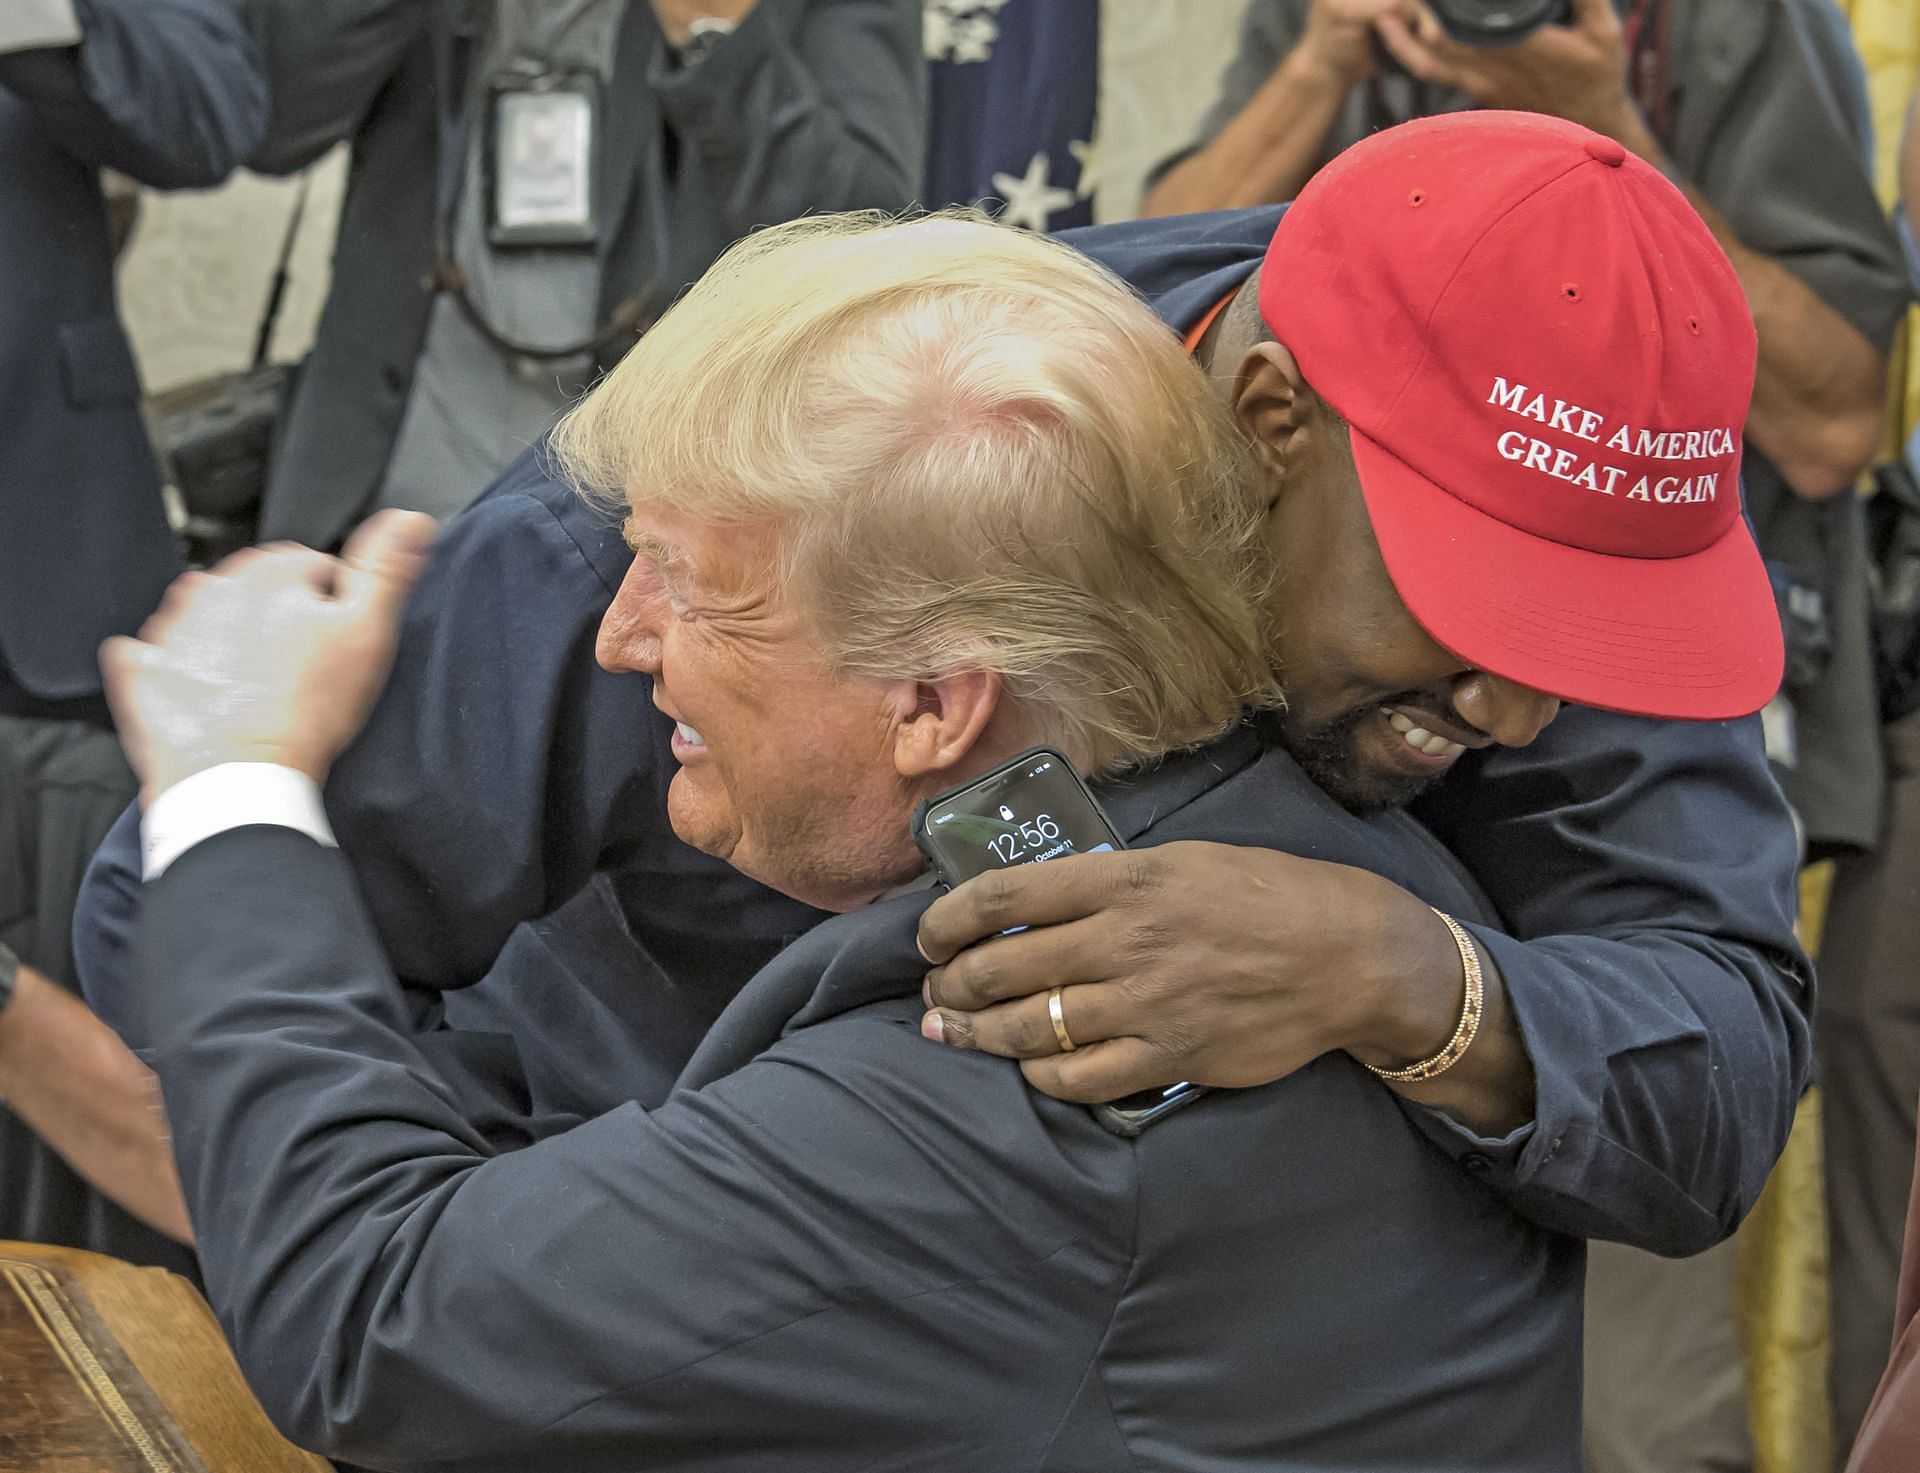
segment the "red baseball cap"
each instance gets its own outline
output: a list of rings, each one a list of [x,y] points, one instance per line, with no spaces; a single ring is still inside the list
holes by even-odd
[[[1472,666],[1576,703],[1659,717],[1724,719],[1760,708],[1780,686],[1784,644],[1769,580],[1740,508],[1741,435],[1753,387],[1758,342],[1742,286],[1724,253],[1678,188],[1615,141],[1556,118],[1485,110],[1445,115],[1386,130],[1348,149],[1314,177],[1284,217],[1265,259],[1259,302],[1264,319],[1318,395],[1345,420],[1374,532],[1391,579],[1412,614],[1437,642]]]

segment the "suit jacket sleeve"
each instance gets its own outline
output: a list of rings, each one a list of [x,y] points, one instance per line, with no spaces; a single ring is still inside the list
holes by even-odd
[[[783,1469],[867,1467],[877,1440],[928,1427],[969,1466],[1034,1466],[1040,1449],[1008,1441],[1054,1425],[1087,1367],[1121,1284],[1131,1225],[1126,1149],[1079,1112],[1028,1096],[1012,1067],[980,1056],[941,1056],[917,1038],[915,1001],[878,1005],[796,1032],[739,1070],[650,1113],[632,1105],[519,1151],[493,1150],[411,1038],[392,976],[372,939],[344,857],[288,830],[256,827],[228,832],[191,850],[151,887],[141,936],[162,1082],[212,1303],[261,1402],[296,1442],[385,1469],[455,1462],[468,1469],[738,1467],[778,1447]],[[968,1355],[941,1353],[956,1324],[968,1325]],[[233,913],[231,924],[204,923],[214,903]]]
[[[648,78],[683,145],[700,150],[718,165],[725,197],[722,213],[733,234],[810,212],[864,208],[900,209],[918,198],[927,144],[928,82],[922,51],[921,6],[913,0],[806,0],[800,19],[786,20],[763,2],[701,63],[686,71],[671,66],[662,46]]]
[[[1811,970],[1795,939],[1797,845],[1784,802],[1766,767],[1757,723],[1677,723],[1570,710],[1529,748],[1492,751],[1424,801],[1419,814],[1485,886],[1513,935],[1477,928],[1478,940],[1499,966],[1537,1075],[1536,1120],[1508,1141],[1484,1141],[1438,1114],[1418,1112],[1430,1135],[1541,1226],[1675,1255],[1700,1251],[1730,1234],[1756,1199],[1786,1140],[1810,1067]]]
[[[272,111],[267,133],[251,162],[254,168],[269,174],[294,174],[353,136],[383,90],[393,78],[409,48],[421,43],[437,7],[422,0],[244,0],[249,26],[259,43],[271,83]]]
[[[255,149],[266,123],[267,97],[259,56],[228,0],[75,0],[83,37],[78,47],[28,51],[0,56],[0,83],[34,109],[58,144],[87,167],[111,167],[153,187],[167,188],[210,187],[223,181]]]

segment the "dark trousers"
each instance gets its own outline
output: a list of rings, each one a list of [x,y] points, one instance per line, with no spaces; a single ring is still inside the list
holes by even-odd
[[[0,714],[0,938],[26,965],[72,990],[76,984],[70,939],[75,898],[89,858],[113,822],[135,795],[135,782],[112,732],[91,721]],[[190,1274],[192,1253],[138,1221],[91,1188],[11,1113],[0,1107],[0,1237],[74,1246]]]
[[[1905,1222],[1915,1157],[1915,1110],[1920,1097],[1920,715],[1885,728],[1889,781],[1886,827],[1874,853],[1839,860],[1821,945],[1816,1037],[1823,1108],[1825,1166],[1830,1235],[1831,1375],[1836,1452],[1844,1457],[1888,1360]]]

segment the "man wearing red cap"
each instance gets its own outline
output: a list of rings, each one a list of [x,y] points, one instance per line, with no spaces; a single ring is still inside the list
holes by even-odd
[[[1154,214],[1292,199],[1313,171],[1368,134],[1408,118],[1473,107],[1537,110],[1592,127],[1670,174],[1709,224],[1741,276],[1759,331],[1759,374],[1743,421],[1745,506],[1773,572],[1790,635],[1784,685],[1768,711],[1769,749],[1813,857],[1856,856],[1883,842],[1887,758],[1881,752],[1868,607],[1865,533],[1859,507],[1844,493],[1879,450],[1887,353],[1907,298],[1898,249],[1872,185],[1865,84],[1841,8],[1822,0],[1249,0],[1236,53],[1192,142],[1162,164],[1145,208]],[[1859,1016],[1871,1003],[1861,926],[1829,926],[1819,1029],[1832,1238],[1831,1388],[1840,1450],[1863,1412],[1887,1334],[1894,1265],[1889,1215],[1904,1198],[1906,1150],[1897,1133],[1882,1145],[1877,1073],[1906,1046]],[[1664,1470],[1684,1464],[1671,1435],[1648,1434],[1649,1458]],[[1745,1441],[1738,1408],[1729,1408],[1729,1438]]]
[[[1764,567],[1739,509],[1739,415],[1750,391],[1756,348],[1737,278],[1697,217],[1660,174],[1584,128],[1524,113],[1463,115],[1410,124],[1349,151],[1302,192],[1262,258],[1243,249],[1236,264],[1227,238],[1257,238],[1273,216],[1260,212],[1198,218],[1193,254],[1230,290],[1191,325],[1193,345],[1261,450],[1275,483],[1272,534],[1284,569],[1275,599],[1289,707],[1275,722],[1282,742],[1329,793],[1358,811],[1423,802],[1449,840],[1475,821],[1499,827],[1502,785],[1478,780],[1503,750],[1608,732],[1613,762],[1659,766],[1666,743],[1699,743],[1688,759],[1766,787],[1750,716],[1777,688],[1783,644]],[[974,885],[934,907],[921,936],[937,963],[932,1037],[1032,1058],[1034,1083],[1078,1098],[1098,1098],[1203,1075],[1217,1084],[1285,1073],[1330,1047],[1354,1047],[1320,988],[1289,976],[1291,862],[1262,873],[1268,855],[1178,853],[1026,868]],[[1713,991],[1634,944],[1611,953],[1584,940],[1542,972],[1541,946],[1490,943],[1523,987],[1493,989],[1483,1051],[1412,1096],[1502,1132],[1541,1117],[1562,1140],[1475,1143],[1487,1170],[1492,1156],[1544,1166],[1572,1138],[1604,1157],[1609,1120],[1557,1097],[1582,1070],[1564,1058],[1536,1078],[1528,1059],[1584,1027],[1614,1027],[1604,1000],[1583,995],[1608,970],[1648,987],[1671,1014],[1637,1046],[1742,1050],[1739,1062],[1776,1111],[1772,1151],[1745,1151],[1701,1221],[1621,1234],[1674,1252],[1698,1251],[1729,1231],[1756,1194],[1783,1138],[1805,1064],[1805,999],[1767,977],[1739,1021],[1692,1041]],[[1501,890],[1510,924],[1529,892],[1554,898],[1518,930],[1574,929],[1581,889],[1672,880],[1679,849],[1657,864],[1596,831],[1594,872],[1514,824],[1511,835],[1539,846],[1546,867]],[[1438,948],[1410,944],[1388,919],[1370,925],[1400,939],[1390,986],[1403,1010],[1431,983],[1429,1037],[1447,1036],[1459,991]],[[1777,792],[1745,810],[1740,844],[1769,857],[1742,885],[1778,898],[1791,888],[1793,849]],[[1684,763],[1637,806],[1673,803],[1664,841],[1699,845],[1683,863],[1704,878],[1732,862],[1713,853],[1721,835],[1673,832],[1700,797],[1684,783]],[[1709,929],[1766,934],[1753,911],[1695,895],[1649,908],[1715,916]],[[1035,1026],[1043,999],[1003,1001],[1062,983],[1076,1049]],[[1633,1221],[1645,1183],[1619,1178],[1615,1209]],[[1704,1117],[1662,1120],[1675,1139],[1722,1128]],[[1601,798],[1590,775],[1562,773],[1567,799]],[[1147,944],[1152,932],[1190,937],[1194,956]],[[1115,876],[1155,893],[1109,904]],[[1693,726],[1639,723],[1606,712],[1690,720]]]
[[[1782,647],[1767,581],[1738,503],[1738,434],[1755,353],[1751,318],[1724,259],[1677,191],[1614,143],[1550,118],[1481,114],[1405,126],[1342,155],[1287,214],[1256,277],[1259,216],[1224,215],[1191,227],[1215,297],[1237,233],[1242,285],[1211,324],[1187,297],[1197,348],[1280,473],[1275,535],[1286,561],[1280,654],[1292,697],[1282,737],[1326,789],[1354,803],[1409,802],[1475,870],[1527,946],[1488,939],[1505,975],[1489,1034],[1443,1078],[1396,1089],[1444,1113],[1435,1136],[1485,1179],[1586,1232],[1668,1252],[1698,1252],[1725,1236],[1753,1202],[1783,1141],[1806,1069],[1808,996],[1742,961],[1736,937],[1786,936],[1795,856],[1777,799],[1739,796],[1766,785],[1756,724],[1672,726],[1570,710],[1525,753],[1463,749],[1527,744],[1553,714],[1541,691],[1595,709],[1720,719],[1756,710],[1778,685]],[[1385,968],[1399,997],[1451,997],[1440,952],[1337,945],[1283,898],[1290,890],[1339,913],[1305,867],[1200,850],[1028,870],[944,901],[927,916],[922,943],[935,961],[928,1031],[1020,1056],[1039,1087],[1089,1099],[1193,1077],[1234,1084],[1283,1073],[1342,1041],[1322,977],[1369,996]],[[1066,982],[1062,1005],[1078,1049],[1059,1055],[1035,1001],[1001,1002]],[[1700,1341],[1669,1333],[1650,1355],[1697,1361]],[[1601,1373],[1645,1378],[1649,1362],[1601,1351]],[[988,940],[1002,926],[1046,921],[1059,932]],[[1438,1049],[1453,1018],[1436,1005],[1423,1046]],[[1404,934],[1374,913],[1349,912],[1372,937]],[[1139,226],[1143,252],[1166,228]]]

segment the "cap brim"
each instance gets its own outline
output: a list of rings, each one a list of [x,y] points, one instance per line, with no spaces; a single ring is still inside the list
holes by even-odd
[[[1350,440],[1381,556],[1403,603],[1435,641],[1472,666],[1573,703],[1653,717],[1704,720],[1744,717],[1766,704],[1780,687],[1784,658],[1781,627],[1766,570],[1743,517],[1700,553],[1664,559],[1604,555],[1544,540],[1487,515],[1447,493],[1356,430]]]

